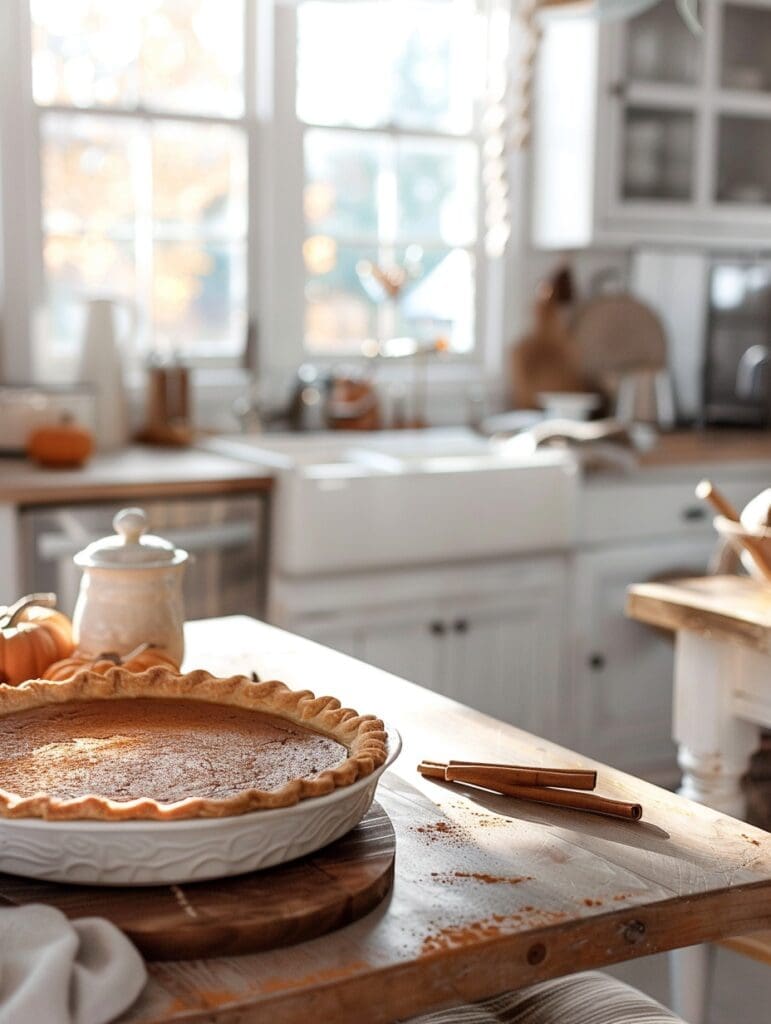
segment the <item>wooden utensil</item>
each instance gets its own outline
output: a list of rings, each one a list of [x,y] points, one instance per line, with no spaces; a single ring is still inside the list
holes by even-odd
[[[726,519],[741,526],[740,516],[733,505],[711,481],[704,479],[698,484],[695,490],[696,497],[707,502],[722,516]],[[742,528],[731,532],[731,536],[743,547],[747,550],[765,577],[771,581],[771,564],[765,553],[762,541],[758,538],[753,536],[750,531]]]
[[[721,515],[730,520],[736,522],[740,522],[740,517],[734,506],[730,502],[709,479],[704,479],[696,486],[695,493],[696,497],[711,504],[716,511]]]

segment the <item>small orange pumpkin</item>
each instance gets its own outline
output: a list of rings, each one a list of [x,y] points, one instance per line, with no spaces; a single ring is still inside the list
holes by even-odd
[[[56,594],[29,594],[7,607],[0,607],[0,683],[16,686],[29,679],[40,678],[41,674],[54,662],[71,654],[73,647],[71,622],[65,615],[55,609]]]
[[[84,464],[92,454],[94,446],[93,437],[89,431],[75,423],[71,415],[65,412],[57,424],[44,425],[34,430],[27,440],[26,448],[27,454],[32,460],[43,466],[53,468],[75,468]]]
[[[80,671],[87,670],[103,676],[111,669],[120,666],[131,672],[138,673],[155,666],[161,666],[179,672],[179,664],[162,649],[150,644],[143,644],[123,656],[113,652],[104,652],[93,658],[76,651],[72,656],[49,665],[42,678],[53,681],[65,681]]]

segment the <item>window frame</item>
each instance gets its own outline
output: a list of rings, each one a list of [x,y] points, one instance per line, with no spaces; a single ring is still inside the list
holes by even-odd
[[[312,361],[323,368],[365,357],[311,354],[304,349],[304,304],[305,270],[301,253],[305,229],[301,198],[304,183],[303,130],[295,109],[296,57],[296,7],[290,0],[245,0],[244,112],[239,119],[159,112],[65,108],[68,114],[103,117],[126,116],[242,126],[247,138],[248,179],[246,252],[247,274],[246,317],[257,328],[260,378],[267,391],[275,394],[287,385],[300,363]],[[42,253],[43,239],[39,116],[59,107],[37,107],[32,94],[31,21],[28,0],[4,0],[0,5],[0,354],[5,380],[20,382],[56,379],[56,368],[47,365],[45,375],[36,372],[33,338],[45,295]],[[475,344],[471,353],[449,353],[429,362],[428,378],[449,387],[499,378],[503,366],[505,325],[511,321],[517,295],[505,286],[520,247],[514,235],[502,257],[490,258],[484,250],[484,195],[481,158],[478,169],[475,305]],[[196,363],[219,382],[240,380],[241,358],[209,357]],[[377,363],[379,380],[402,380],[406,370],[401,359]],[[512,184],[521,189],[522,171],[517,163]],[[476,112],[475,139],[482,148]],[[449,134],[436,133],[437,137],[470,138]],[[433,132],[420,131],[413,134],[428,138]]]
[[[431,378],[440,382],[467,382],[470,377],[499,374],[503,362],[504,258],[489,258],[485,248],[484,229],[485,203],[482,150],[484,141],[479,104],[475,105],[472,131],[465,134],[426,129],[401,128],[392,124],[366,128],[347,125],[338,126],[299,121],[296,111],[297,46],[297,5],[278,1],[276,12],[276,119],[282,128],[282,151],[275,154],[275,178],[286,186],[276,194],[276,212],[288,238],[292,239],[291,252],[286,252],[286,242],[277,250],[279,274],[292,292],[292,298],[278,297],[272,334],[295,340],[277,354],[274,365],[286,374],[302,362],[311,362],[323,369],[341,364],[366,363],[366,357],[352,353],[323,354],[309,351],[304,347],[305,271],[301,248],[306,235],[302,204],[304,177],[303,141],[305,130],[336,131],[385,136],[393,139],[408,138],[457,141],[470,140],[477,146],[477,235],[474,244],[460,247],[473,253],[475,264],[474,331],[475,345],[468,353],[443,353],[441,357],[430,361],[428,372]],[[400,379],[404,376],[403,360],[375,360],[379,380]]]
[[[72,360],[68,357],[58,360],[42,349],[37,330],[37,311],[44,308],[46,287],[43,250],[46,235],[43,225],[41,160],[43,119],[47,116],[131,123],[149,128],[155,123],[165,123],[225,126],[241,133],[245,141],[247,166],[246,225],[244,238],[246,289],[243,338],[245,344],[248,324],[256,318],[258,303],[255,212],[260,204],[254,189],[260,147],[257,120],[259,97],[256,61],[258,43],[267,27],[258,0],[244,0],[244,111],[236,117],[163,110],[139,104],[131,108],[103,106],[79,107],[67,104],[39,104],[34,100],[32,74],[32,23],[29,0],[10,0],[4,7],[0,28],[8,42],[14,37],[18,44],[4,52],[6,74],[0,85],[13,99],[6,105],[18,110],[18,117],[9,116],[9,111],[0,109],[0,146],[7,140],[8,152],[19,152],[26,170],[23,183],[15,173],[5,183],[5,172],[14,161],[2,160],[3,291],[3,325],[18,324],[17,330],[3,329],[9,340],[4,347],[5,365],[17,379],[30,380],[72,377]],[[241,366],[243,354],[230,355],[184,356],[185,364],[195,368],[218,369]],[[6,233],[16,236],[20,232],[28,239],[26,275],[14,273]],[[127,362],[127,379],[136,377],[145,352],[138,348]],[[25,353],[16,352],[11,339],[26,335],[30,342]]]

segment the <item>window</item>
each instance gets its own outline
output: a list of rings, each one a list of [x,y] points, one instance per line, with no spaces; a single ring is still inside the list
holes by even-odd
[[[4,360],[20,380],[35,372],[49,380],[74,367],[87,299],[97,296],[124,300],[135,360],[175,351],[193,363],[234,365],[243,353],[248,318],[258,321],[261,374],[280,387],[306,355],[316,359],[371,353],[394,339],[439,342],[462,361],[472,354],[490,367],[490,353],[498,351],[503,265],[489,259],[491,237],[508,238],[504,149],[509,0],[117,0],[0,0],[0,75],[6,88],[0,105],[4,173],[0,178],[3,221],[3,330],[11,340]],[[35,358],[20,353],[25,336],[39,339]]]
[[[232,358],[243,350],[247,308],[248,134],[245,115],[245,0],[134,0],[130,3],[106,3],[101,0],[31,0],[33,98],[38,115],[46,353],[55,361],[75,351],[80,334],[84,299],[98,295],[122,298],[130,309],[137,354],[178,352],[188,358]]]
[[[305,298],[304,345],[311,355],[361,354],[403,336],[424,344],[440,341],[453,353],[469,353],[476,338],[475,287],[479,259],[478,200],[480,149],[478,118],[481,97],[485,23],[477,0],[300,0],[297,11],[296,113],[302,134]]]

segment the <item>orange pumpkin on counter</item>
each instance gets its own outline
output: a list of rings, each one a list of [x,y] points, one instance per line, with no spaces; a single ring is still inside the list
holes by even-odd
[[[56,594],[30,594],[20,599],[10,606],[0,608],[0,683],[16,686],[29,679],[39,678],[51,664],[70,655],[73,650],[72,628],[70,620],[62,613],[55,609]]]
[[[76,468],[83,465],[91,456],[94,446],[93,437],[89,431],[75,423],[70,414],[64,413],[59,423],[42,426],[34,430],[27,439],[26,448],[27,455],[34,461],[45,467],[56,468]]]
[[[42,678],[53,681],[65,681],[80,671],[87,670],[103,676],[111,669],[120,666],[129,671],[139,673],[155,666],[162,666],[175,672],[179,672],[179,665],[167,652],[150,644],[143,644],[123,656],[113,652],[104,652],[93,658],[76,651],[73,655],[50,665],[45,672]]]

